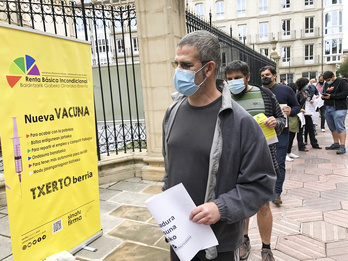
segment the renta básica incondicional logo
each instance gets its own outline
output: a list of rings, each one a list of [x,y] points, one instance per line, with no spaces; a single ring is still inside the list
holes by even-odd
[[[28,55],[23,56],[25,57],[20,57],[15,59],[11,64],[9,70],[9,75],[6,76],[8,84],[9,84],[12,89],[22,77],[29,76],[40,76],[40,72],[36,64],[36,60],[32,57]]]

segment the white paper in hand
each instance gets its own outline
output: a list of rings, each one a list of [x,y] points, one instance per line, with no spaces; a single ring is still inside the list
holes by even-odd
[[[191,212],[196,206],[188,193],[182,183],[181,183],[162,193],[149,198],[145,203],[157,223],[174,250],[181,261],[189,261],[201,250],[209,247],[218,245],[218,242],[210,226],[195,223],[189,220],[189,216]]]

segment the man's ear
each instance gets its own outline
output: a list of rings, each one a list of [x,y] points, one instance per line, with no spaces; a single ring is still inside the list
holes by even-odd
[[[209,61],[211,62],[208,62],[207,66],[206,64],[205,73],[206,77],[211,77],[209,76],[215,75],[215,65],[216,65],[214,61]]]

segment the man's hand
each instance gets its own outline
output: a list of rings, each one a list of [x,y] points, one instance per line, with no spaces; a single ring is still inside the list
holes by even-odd
[[[320,97],[323,99],[330,99],[330,94],[327,94],[327,92],[324,96],[324,94]]]
[[[214,224],[218,221],[220,220],[220,214],[219,210],[217,206],[214,202],[209,202],[201,205],[192,210],[191,215],[190,213],[189,219],[196,223],[200,224],[209,225]]]
[[[284,113],[288,116],[290,115],[291,111],[291,107],[287,106],[284,106],[282,109]]]
[[[277,124],[277,123],[276,119],[272,116],[270,117],[266,120],[264,121],[264,125],[269,128],[275,128]]]

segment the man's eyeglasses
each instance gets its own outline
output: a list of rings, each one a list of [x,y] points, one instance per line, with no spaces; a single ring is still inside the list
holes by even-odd
[[[172,61],[171,63],[174,69],[175,69],[180,65],[181,68],[187,70],[194,66],[195,64],[190,63],[188,62],[184,62]],[[208,62],[198,62],[196,63],[201,63],[203,65],[207,63]]]

